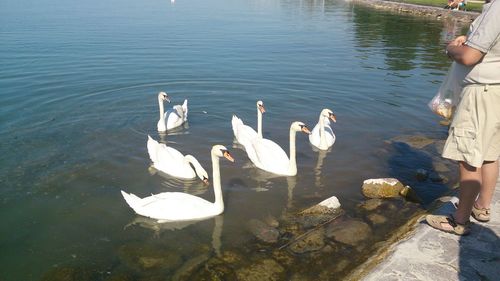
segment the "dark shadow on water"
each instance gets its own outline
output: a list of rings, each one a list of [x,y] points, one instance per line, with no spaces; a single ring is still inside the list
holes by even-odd
[[[389,172],[389,176],[396,178],[406,185],[410,186],[416,193],[421,200],[423,205],[426,206],[444,194],[449,191],[448,178],[454,176],[450,173],[445,175],[436,171],[436,165],[438,161],[442,165],[447,165],[446,161],[441,158],[439,154],[435,153],[434,145],[430,144],[423,148],[416,148],[403,141],[391,141],[388,149],[389,157],[387,161]],[[453,171],[454,167],[450,167],[450,172]]]

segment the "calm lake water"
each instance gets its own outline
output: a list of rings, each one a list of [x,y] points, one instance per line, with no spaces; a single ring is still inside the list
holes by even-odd
[[[239,276],[257,260],[272,259],[285,270],[276,276],[314,280],[321,273],[327,279],[340,278],[365,260],[375,247],[349,247],[330,241],[327,256],[317,252],[299,254],[283,249],[281,259],[275,255],[283,241],[273,245],[259,242],[244,225],[248,220],[273,218],[284,226],[284,218],[334,195],[338,197],[347,217],[365,221],[373,231],[366,245],[376,245],[406,220],[406,214],[386,224],[373,224],[357,206],[365,201],[360,188],[365,178],[396,177],[415,188],[425,202],[414,209],[422,208],[451,187],[455,172],[450,164],[449,182],[415,181],[415,171],[420,168],[431,170],[439,154],[413,149],[406,144],[389,140],[403,135],[445,139],[446,130],[426,106],[436,91],[450,63],[443,54],[444,42],[463,30],[456,24],[415,17],[406,17],[360,7],[344,1],[268,0],[233,0],[121,1],[3,0],[0,4],[0,221],[0,280],[56,280],[65,274],[79,280],[167,280],[174,278],[193,280],[217,276],[229,279]],[[211,174],[210,151],[212,144],[223,144],[230,148],[236,160],[234,164],[222,161],[221,170],[225,207],[224,215],[173,231],[135,215],[122,198],[120,189],[143,196],[166,191],[184,191],[211,200],[214,192],[199,181],[181,181],[151,171],[146,148],[147,133],[160,140],[156,127],[158,116],[157,95],[158,91],[167,91],[175,105],[189,99],[189,124],[162,139],[172,146],[195,155]],[[298,176],[294,177],[273,177],[253,167],[242,149],[233,146],[231,115],[236,114],[252,127],[256,126],[255,102],[260,98],[265,102],[264,135],[288,149],[288,131],[291,121],[300,120],[313,127],[322,108],[330,108],[336,113],[338,122],[333,126],[338,140],[331,151],[320,153],[313,150],[305,135],[297,135]],[[225,254],[224,267],[213,261]],[[345,262],[341,268],[332,267],[339,261]],[[283,237],[290,234],[280,230]]]

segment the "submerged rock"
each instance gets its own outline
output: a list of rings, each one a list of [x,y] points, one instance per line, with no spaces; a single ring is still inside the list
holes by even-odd
[[[401,142],[406,144],[413,148],[417,149],[421,149],[432,143],[436,142],[436,140],[435,139],[431,139],[425,136],[419,135],[402,135],[404,136],[399,136],[392,139],[390,140],[393,142]]]
[[[403,191],[404,185],[400,181],[394,178],[381,178],[377,179],[369,179],[364,181],[362,187],[362,191],[363,195],[369,198],[388,198],[399,197],[402,189]]]
[[[279,263],[272,259],[264,259],[260,260],[249,266],[241,268],[236,270],[236,274],[237,280],[242,281],[261,281],[265,280],[268,281],[272,281],[285,280],[285,270]]]
[[[264,217],[263,220],[266,224],[272,227],[279,227],[279,223],[277,219],[273,216],[272,215],[268,215]]]
[[[371,199],[367,200],[361,204],[359,206],[362,208],[367,211],[372,211],[376,209],[382,205],[383,201],[382,199],[378,198],[373,198],[375,199]]]
[[[95,273],[87,269],[78,267],[57,267],[44,274],[41,280],[44,281],[92,281],[96,279]]]
[[[303,228],[308,228],[313,227],[325,222],[330,221],[335,219],[343,213],[342,209],[340,208],[340,204],[338,200],[335,196],[333,196],[317,204],[298,213],[295,219]]]
[[[209,254],[203,254],[196,257],[192,258],[186,262],[178,269],[176,271],[172,277],[172,281],[190,280],[189,279],[189,278],[193,273],[196,269],[197,269],[210,258]]]
[[[418,181],[426,181],[429,176],[429,172],[427,170],[423,169],[417,169],[416,174],[415,176]]]
[[[378,224],[382,224],[386,222],[387,222],[387,218],[384,216],[380,214],[374,213],[370,214],[366,217],[372,222],[372,224],[376,225]]]
[[[302,254],[308,252],[321,250],[325,246],[324,237],[324,228],[319,228],[309,233],[305,236],[290,244],[289,249],[294,253],[298,254]]]
[[[366,223],[359,220],[347,220],[328,225],[325,232],[327,238],[333,238],[334,240],[348,245],[355,246],[360,242],[370,237],[372,233],[370,226]]]
[[[276,243],[278,240],[280,234],[278,230],[259,220],[255,219],[251,219],[247,224],[247,227],[250,232],[257,238],[262,241],[268,243]]]
[[[180,266],[182,260],[180,256],[172,251],[150,245],[132,244],[122,246],[119,250],[119,259],[128,267],[137,271],[152,270],[165,270],[169,271]]]

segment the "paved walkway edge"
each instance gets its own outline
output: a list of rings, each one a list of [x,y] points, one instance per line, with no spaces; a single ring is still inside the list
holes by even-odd
[[[423,220],[424,216],[420,215],[420,219],[412,222],[413,230],[386,250],[381,251],[375,255],[350,276],[349,280],[431,280],[435,281],[472,280],[496,280],[500,274],[500,192],[495,192],[492,203],[491,210],[492,220],[487,223],[480,223],[471,218],[473,223],[472,232],[469,236],[462,237],[436,230],[427,225]],[[451,214],[455,208],[451,202],[446,202],[435,210],[428,212],[435,214]],[[500,188],[500,178],[497,182],[496,188]]]

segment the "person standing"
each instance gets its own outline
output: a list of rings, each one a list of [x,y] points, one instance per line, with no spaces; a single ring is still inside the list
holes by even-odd
[[[444,146],[443,157],[458,161],[460,182],[459,202],[455,213],[449,216],[427,215],[426,220],[430,226],[443,231],[460,235],[466,235],[470,233],[470,216],[481,222],[486,222],[490,220],[490,206],[499,174],[500,138],[500,0],[486,1],[480,14],[472,23],[467,36],[460,36],[451,41],[446,48],[446,54],[468,73],[463,81],[464,87],[461,94],[462,98],[458,105],[449,130],[449,135]]]

